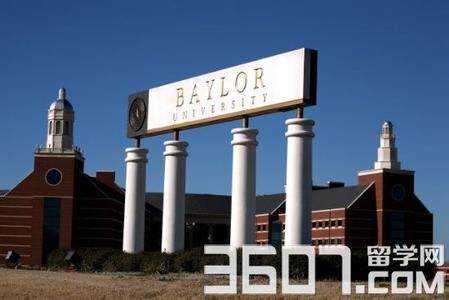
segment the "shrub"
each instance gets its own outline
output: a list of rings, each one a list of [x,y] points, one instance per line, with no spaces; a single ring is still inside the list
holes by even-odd
[[[172,272],[197,272],[202,273],[205,265],[229,265],[229,259],[227,255],[204,255],[203,248],[182,251],[172,254],[168,254],[157,252],[146,252],[139,254],[127,254],[118,249],[96,248],[82,248],[76,250],[81,259],[77,269],[82,272],[142,272],[152,274],[166,274]],[[341,279],[342,266],[341,257],[330,255],[316,255],[316,279]],[[352,251],[351,274],[352,280],[366,280],[368,272],[377,268],[368,268],[368,261],[366,253],[362,251]],[[292,255],[290,259],[289,266],[290,278],[295,279],[308,278],[308,262],[306,257]],[[280,252],[276,255],[255,255],[250,257],[250,265],[274,266],[277,271],[278,279],[282,274],[282,256]],[[50,253],[47,259],[47,267],[51,269],[66,268],[67,264],[64,259],[68,250],[56,249]],[[421,267],[415,263],[407,267],[399,267],[393,263],[389,268],[383,268],[390,272],[397,270],[424,270],[426,278],[431,278],[435,271],[434,266]],[[238,249],[237,258],[237,272],[241,275],[242,252]]]
[[[163,253],[155,252],[148,252],[143,254],[143,259],[141,267],[141,271],[151,274],[157,273],[158,274],[166,274],[172,272],[178,272],[173,267],[173,255]]]
[[[77,250],[77,251],[81,257],[80,271],[85,272],[94,272],[103,271],[103,265],[113,254],[118,253],[122,253],[120,250],[104,248],[84,248]]]
[[[108,272],[136,272],[141,270],[141,265],[143,258],[141,254],[130,254],[119,252],[121,253],[115,253],[108,257],[104,262],[102,266],[102,270]]]
[[[173,270],[176,272],[187,272],[191,273],[198,272],[202,272],[204,268],[204,256],[202,248],[197,248],[197,249],[182,251],[175,253],[173,257]]]
[[[47,267],[50,269],[57,269],[64,268],[68,265],[65,261],[65,257],[67,253],[67,250],[61,249],[55,249],[48,255],[47,260]]]

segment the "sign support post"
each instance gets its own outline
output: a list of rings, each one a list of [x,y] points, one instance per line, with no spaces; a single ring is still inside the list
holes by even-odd
[[[311,241],[311,217],[312,171],[312,139],[314,135],[312,128],[314,124],[313,120],[303,118],[303,113],[301,108],[297,109],[298,118],[288,119],[285,123],[287,126],[287,131],[285,135],[287,139],[286,185],[285,234],[285,246],[310,245]]]
[[[233,138],[232,143],[233,149],[232,180],[231,213],[231,224],[230,245],[234,248],[240,248],[244,245],[255,244],[255,223],[256,179],[256,147],[258,144],[256,137],[258,133],[258,129],[244,128],[236,128],[231,131]]]
[[[146,167],[148,150],[143,148],[134,147],[126,149],[126,182],[125,201],[124,218],[123,241],[123,251],[127,253],[138,253],[144,251],[145,223],[145,199]]]
[[[175,130],[175,140],[163,142],[166,148],[164,153],[165,159],[164,189],[163,200],[163,215],[161,252],[172,253],[184,249],[185,203],[185,186],[186,164],[186,158],[188,154],[186,150],[188,143],[183,141],[179,141],[179,133]]]

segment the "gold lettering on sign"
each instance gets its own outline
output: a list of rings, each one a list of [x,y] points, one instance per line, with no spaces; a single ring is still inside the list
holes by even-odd
[[[238,73],[235,79],[235,88],[237,92],[242,93],[245,89],[247,85],[247,74],[244,72],[242,71]],[[239,85],[239,81],[241,83],[242,80],[238,80],[243,77],[243,87],[240,83]]]
[[[208,87],[208,96],[207,100],[211,100],[212,99],[211,94],[211,92],[215,79],[213,79],[209,81],[206,81],[206,83]]]
[[[265,86],[262,80],[263,72],[263,68],[259,68],[261,67],[254,69],[255,73],[255,84],[254,89],[258,89],[259,88],[258,83],[260,81],[262,89]]]
[[[177,91],[177,103],[176,107],[179,107],[183,105],[184,103],[184,89],[182,88],[178,88]]]
[[[229,90],[228,89],[225,93],[224,90],[225,90],[224,83],[225,77],[221,77],[221,96],[219,97],[224,97],[228,95],[229,94]]]
[[[193,103],[193,99],[196,98],[196,103],[200,102],[198,95],[197,88],[196,84],[195,84],[192,91],[191,99],[189,103],[190,104],[191,104]]]
[[[216,78],[201,82],[194,83],[193,88],[188,90],[186,93],[191,96],[188,104],[192,105],[193,104],[200,103],[202,99],[210,100],[214,101],[214,97],[219,93],[221,98],[228,96],[232,93],[236,92],[240,94],[243,94],[248,86],[253,87],[253,90],[262,89],[266,87],[263,77],[264,75],[264,71],[263,67],[253,68],[254,76],[246,71],[240,71],[234,76],[228,79],[226,83],[226,76],[220,77],[220,87],[216,87],[215,82]],[[186,98],[185,95],[185,89],[181,87],[176,89],[177,96],[176,105],[177,108],[184,106]],[[251,98],[251,104],[255,106],[255,96],[247,96]],[[234,80],[234,86],[230,88],[231,80]],[[263,102],[266,102],[266,94],[263,94]],[[207,97],[203,92],[207,89]],[[243,105],[248,105],[249,103],[242,102]],[[254,83],[250,81],[254,79]],[[220,88],[220,91],[216,90]],[[201,93],[201,98],[199,94],[199,93]]]

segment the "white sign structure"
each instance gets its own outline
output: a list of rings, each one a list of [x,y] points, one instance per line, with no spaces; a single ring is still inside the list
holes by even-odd
[[[142,128],[142,135],[154,135],[175,130],[206,125],[212,123],[229,120],[302,106],[315,105],[316,101],[316,51],[303,48],[206,74],[154,88],[148,89],[147,109],[146,128]]]
[[[136,212],[135,207],[140,207],[145,200],[145,174],[134,170],[144,170],[147,160],[140,146],[140,138],[174,131],[173,140],[165,141],[165,154],[166,158],[164,188],[161,252],[171,253],[184,249],[185,199],[185,173],[188,142],[179,141],[179,130],[208,125],[214,123],[243,118],[243,128],[236,128],[231,131],[233,138],[231,142],[233,154],[230,239],[231,247],[236,248],[255,243],[256,155],[257,137],[258,129],[248,127],[248,118],[259,114],[305,107],[316,104],[317,60],[317,50],[299,49],[206,74],[129,95],[128,100],[128,138],[136,138],[135,147],[127,149],[127,171],[125,203],[125,224],[131,224],[130,230],[124,230],[123,251],[131,253],[143,252],[145,226],[144,217]],[[310,243],[311,220],[303,217],[310,215],[311,170],[312,132],[314,121],[302,118],[301,109],[298,113],[298,118],[288,120],[287,145],[287,178],[286,201],[290,217],[286,217],[286,240],[293,245]],[[300,223],[287,220],[300,218]]]

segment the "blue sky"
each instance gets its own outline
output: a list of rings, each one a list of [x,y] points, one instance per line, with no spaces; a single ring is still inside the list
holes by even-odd
[[[126,138],[126,119],[127,97],[130,93],[301,47],[315,48],[319,52],[318,105],[307,109],[305,114],[316,121],[314,144],[314,184],[322,184],[331,179],[355,185],[358,171],[373,168],[381,125],[384,120],[391,120],[395,125],[400,159],[404,168],[416,170],[416,193],[435,215],[435,240],[449,245],[449,191],[448,187],[449,147],[447,118],[449,94],[449,2],[442,1],[21,1],[0,1],[0,154],[0,188],[11,188],[32,170],[35,145],[45,143],[47,108],[56,99],[58,87],[64,85],[76,112],[75,143],[84,150],[86,157],[86,172],[92,174],[98,169],[116,169],[118,183],[124,184],[124,149],[133,143]],[[192,192],[229,194],[231,189],[231,129],[240,126],[240,122],[231,122],[218,125],[181,132],[181,138],[189,142],[187,191]],[[282,192],[285,179],[285,120],[293,115],[292,111],[258,117],[251,120],[251,126],[259,129],[257,188],[258,194]],[[147,189],[151,191],[161,191],[163,186],[163,141],[172,137],[166,135],[143,140],[142,145],[150,150]]]

